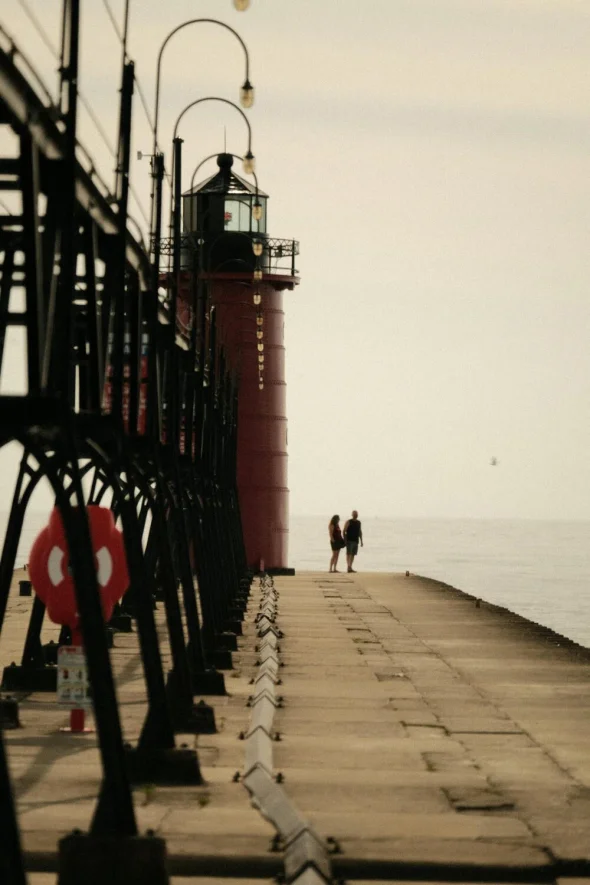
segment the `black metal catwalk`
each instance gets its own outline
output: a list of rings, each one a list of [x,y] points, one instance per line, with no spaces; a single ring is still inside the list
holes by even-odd
[[[21,210],[0,215],[0,381],[11,371],[5,353],[10,328],[22,329],[26,343],[26,394],[0,397],[0,447],[18,441],[23,450],[0,560],[0,632],[3,627],[15,562],[27,508],[40,480],[50,483],[65,529],[93,701],[104,778],[89,834],[65,838],[60,846],[63,882],[99,862],[105,841],[127,840],[127,882],[140,881],[133,867],[134,850],[146,858],[137,829],[130,784],[149,773],[149,782],[200,783],[197,753],[175,746],[175,732],[215,730],[213,710],[196,696],[225,693],[223,669],[231,668],[252,576],[247,572],[236,485],[237,423],[237,380],[230,372],[204,303],[206,292],[195,283],[191,327],[180,336],[175,317],[176,293],[172,274],[171,298],[162,304],[158,298],[163,167],[163,155],[153,156],[155,254],[151,258],[128,228],[129,163],[134,74],[132,61],[123,65],[116,188],[113,196],[84,161],[77,145],[77,101],[79,0],[64,0],[60,108],[53,107],[37,86],[24,58],[0,29],[0,128],[13,148],[0,158],[0,188]],[[111,507],[123,531],[130,586],[112,621],[118,628],[135,621],[147,691],[145,721],[136,747],[125,746],[103,619],[86,507],[91,503]],[[45,605],[35,596],[21,662],[5,663],[2,689],[13,691],[53,691],[56,683],[55,648],[40,644]],[[0,733],[0,812],[8,845],[0,854],[3,883],[24,883],[18,826],[2,737]],[[173,669],[165,673],[154,612],[157,599],[162,601]],[[166,881],[162,840],[150,839],[150,881]],[[175,216],[176,256],[180,254],[179,198]],[[180,187],[180,149],[177,145],[176,192]]]

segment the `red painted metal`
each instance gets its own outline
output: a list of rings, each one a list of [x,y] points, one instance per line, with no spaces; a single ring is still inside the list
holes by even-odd
[[[84,733],[85,729],[85,709],[72,708],[70,712],[70,731],[73,733]]]
[[[287,431],[283,289],[292,289],[296,282],[292,276],[266,275],[258,288],[262,296],[261,307],[264,321],[264,390],[259,390],[256,326],[256,310],[252,298],[253,290],[251,280],[237,279],[237,275],[211,274],[212,303],[216,305],[220,332],[232,363],[239,373],[238,450],[238,486],[246,551],[249,565],[258,571],[262,559],[266,568],[288,568],[289,494],[287,483]]]

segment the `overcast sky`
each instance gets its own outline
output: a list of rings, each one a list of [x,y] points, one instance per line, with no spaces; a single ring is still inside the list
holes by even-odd
[[[301,286],[286,297],[290,509],[296,514],[345,513],[355,506],[363,515],[560,518],[590,518],[590,4],[583,0],[254,0],[248,13],[237,13],[229,0],[132,0],[129,50],[151,107],[156,58],[163,35],[186,18],[216,16],[239,30],[249,48],[257,96],[251,117],[260,184],[270,195],[269,233],[301,241]],[[188,101],[211,94],[237,100],[244,60],[235,38],[212,25],[191,27],[175,38],[163,66],[162,143],[169,142],[174,119]],[[101,0],[82,0],[83,19],[81,88],[115,142],[120,55],[117,40]],[[245,125],[231,108],[209,103],[191,111],[184,120],[186,188],[195,163],[222,147],[226,127],[228,151],[245,153]],[[54,88],[56,64],[15,0],[3,0],[0,17]],[[86,113],[81,110],[81,137],[110,183],[114,164]],[[58,41],[59,4],[54,0],[28,0],[55,45]],[[147,210],[149,195],[149,161],[133,161],[132,182]],[[135,150],[150,151],[149,128],[136,96]],[[120,21],[123,0],[109,0]]]

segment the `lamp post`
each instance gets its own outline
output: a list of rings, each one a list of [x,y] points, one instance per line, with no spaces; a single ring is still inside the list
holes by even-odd
[[[205,18],[186,20],[170,31],[160,46],[157,59],[153,133],[152,162],[152,185],[151,202],[152,210],[151,237],[152,243],[160,238],[161,232],[161,222],[159,228],[157,219],[158,211],[157,202],[159,197],[161,201],[161,189],[163,176],[163,159],[161,169],[158,169],[157,157],[159,156],[158,147],[158,136],[161,72],[161,67],[164,50],[173,36],[190,25],[208,23],[215,24],[225,29],[233,34],[239,42],[244,52],[245,60],[245,79],[240,91],[240,100],[243,107],[251,107],[254,102],[254,89],[249,78],[249,69],[250,65],[248,50],[243,40],[235,30],[225,23],[215,19]],[[249,0],[245,0],[235,7],[243,11],[249,6]],[[158,183],[158,173],[162,177]],[[158,265],[156,265],[156,274],[158,271]],[[154,255],[154,263],[157,255]],[[158,196],[158,187],[160,191]]]
[[[248,150],[242,159],[244,172],[247,174],[253,174],[255,170],[255,158],[252,152],[252,130],[249,120],[240,107],[230,100],[221,97],[213,96],[202,97],[187,104],[178,116],[176,120],[173,132],[173,141],[177,136],[180,123],[185,114],[193,107],[199,104],[209,101],[218,101],[231,106],[239,112],[246,124],[248,131]]]
[[[239,112],[246,124],[248,132],[248,149],[243,159],[244,171],[248,174],[254,174],[255,159],[251,149],[252,145],[252,132],[250,122],[242,110],[233,101],[215,96],[207,96],[195,100],[186,105],[176,119],[173,132],[173,144],[174,148],[173,159],[173,186],[171,198],[172,209],[171,214],[171,220],[173,231],[173,250],[178,269],[173,271],[177,285],[180,265],[181,185],[180,167],[182,153],[181,149],[182,141],[178,136],[178,128],[185,114],[192,108],[205,102],[216,101],[229,105]],[[156,181],[156,198],[158,194],[158,185]],[[157,219],[158,212],[157,205],[155,214]],[[159,237],[159,230],[155,234]]]
[[[123,25],[122,32],[120,36],[122,46],[123,64],[124,65],[127,59],[127,47],[129,28],[130,6],[130,0],[125,0],[123,15]],[[236,10],[241,11],[246,11],[250,5],[250,0],[233,0],[233,4]],[[116,22],[112,19],[114,25],[117,30]]]
[[[161,45],[158,55],[156,78],[153,137],[153,154],[156,154],[158,141],[159,106],[160,96],[161,66],[163,53],[171,38],[177,33],[190,25],[208,23],[215,24],[226,29],[234,35],[242,47],[245,58],[245,79],[240,91],[240,102],[244,108],[251,107],[254,102],[254,89],[249,78],[249,55],[245,43],[236,31],[228,25],[216,19],[200,18],[186,21],[170,31]],[[248,5],[241,4],[244,10]]]

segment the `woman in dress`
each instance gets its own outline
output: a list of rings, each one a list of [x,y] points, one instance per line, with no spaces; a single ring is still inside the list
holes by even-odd
[[[332,550],[332,554],[330,562],[329,572],[338,572],[337,566],[340,551],[344,545],[341,529],[339,523],[340,518],[339,515],[334,515],[330,521],[329,526],[330,545]]]

